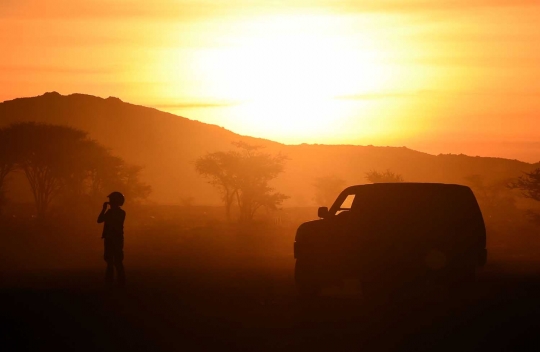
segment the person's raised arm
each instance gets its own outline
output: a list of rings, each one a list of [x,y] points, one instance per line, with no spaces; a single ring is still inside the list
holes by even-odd
[[[110,203],[106,202],[103,205],[102,210],[99,215],[97,221],[97,223],[103,223],[105,220],[105,213],[109,204]]]

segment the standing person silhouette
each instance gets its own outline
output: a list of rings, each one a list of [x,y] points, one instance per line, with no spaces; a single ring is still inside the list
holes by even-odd
[[[125,198],[123,194],[119,192],[113,192],[108,196],[109,202],[104,202],[102,210],[97,219],[97,223],[104,223],[102,238],[104,241],[104,259],[107,264],[105,279],[107,285],[112,285],[114,280],[114,270],[116,267],[117,278],[118,284],[122,286],[125,284],[125,273],[123,264],[124,252],[123,254],[124,238],[124,233],[123,229],[126,212],[120,207],[124,204]]]

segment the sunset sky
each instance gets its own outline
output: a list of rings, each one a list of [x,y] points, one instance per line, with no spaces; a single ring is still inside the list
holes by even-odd
[[[148,0],[0,0],[0,101],[57,91],[62,94],[83,93],[104,97],[115,96],[127,102],[153,107],[193,119],[222,126],[235,132],[293,144],[312,143],[404,146],[431,153],[462,153],[473,155],[509,157],[532,162],[540,162],[540,0],[426,0],[410,1],[388,0],[353,1],[329,0],[286,0],[280,1],[232,0],[226,1]]]

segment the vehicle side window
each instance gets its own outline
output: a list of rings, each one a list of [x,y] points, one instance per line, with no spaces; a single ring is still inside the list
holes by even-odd
[[[344,211],[349,211],[351,208],[356,195],[352,194],[349,194],[351,195],[348,195],[340,206],[337,212],[336,211],[336,215]]]

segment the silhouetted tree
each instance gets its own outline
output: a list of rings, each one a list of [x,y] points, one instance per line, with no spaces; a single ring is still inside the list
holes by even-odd
[[[464,183],[470,187],[474,193],[485,217],[490,219],[491,222],[496,221],[506,221],[512,218],[516,218],[520,216],[516,207],[515,197],[507,188],[509,181],[508,179],[500,179],[495,181],[487,182],[483,175],[474,174],[464,177]]]
[[[218,152],[210,153],[205,156],[198,159],[195,163],[195,168],[198,173],[207,178],[209,183],[220,190],[222,195],[222,199],[225,205],[227,219],[231,220],[231,208],[238,190],[236,169],[240,156],[237,152],[231,151],[229,152]]]
[[[31,123],[20,123],[9,126],[3,131],[9,136],[8,141],[9,153],[15,156],[15,165],[23,171],[29,183],[35,202],[38,216],[44,216],[55,197],[62,195],[68,199],[76,199],[80,201],[81,197],[98,195],[101,200],[104,194],[114,189],[120,190],[132,199],[146,197],[150,191],[150,187],[140,182],[139,177],[140,167],[136,166],[126,165],[122,159],[112,156],[110,152],[93,140],[88,138],[87,133],[70,127],[45,124]]]
[[[139,200],[146,199],[150,194],[152,190],[150,186],[140,181],[140,173],[143,169],[141,166],[128,164],[123,163],[117,175],[119,183],[117,188],[113,187],[109,189],[122,189],[125,195],[131,202],[135,202]]]
[[[126,164],[122,158],[111,155],[109,151],[98,144],[96,147],[88,150],[84,159],[87,165],[83,188],[93,203],[100,203],[104,194],[114,190],[121,190],[130,203],[136,202],[147,198],[151,192],[151,187],[140,180],[140,174],[142,167],[135,165]]]
[[[510,183],[509,186],[512,189],[517,189],[521,190],[523,195],[527,198],[532,199],[536,201],[540,201],[540,167],[530,172],[526,172],[516,180]]]
[[[284,169],[284,164],[286,157],[280,154],[274,156],[260,151],[261,147],[244,143],[233,143],[240,151],[219,152],[211,153],[198,159],[195,163],[196,172],[209,179],[209,183],[220,189],[226,209],[227,218],[230,219],[232,206],[235,200],[240,212],[239,219],[242,223],[252,221],[254,215],[259,208],[264,207],[275,210],[288,196],[275,191],[268,183],[279,175]]]
[[[51,202],[59,192],[65,180],[71,173],[80,171],[73,165],[78,165],[77,160],[83,146],[87,141],[86,133],[69,127],[34,123],[21,123],[9,126],[7,130],[13,138],[13,149],[17,154],[17,164],[24,172],[29,182],[35,202],[38,216],[43,216]]]
[[[342,179],[334,175],[329,175],[316,178],[313,184],[315,190],[315,194],[314,199],[318,205],[325,205],[329,206],[333,203],[339,193],[345,188],[346,182]]]
[[[5,190],[4,186],[6,178],[9,173],[13,171],[16,165],[16,153],[12,149],[10,144],[12,144],[11,137],[7,130],[3,127],[0,131],[0,215],[5,201]]]
[[[476,174],[475,174],[464,177],[465,182],[473,191],[478,201],[486,206],[493,207],[500,207],[503,205],[514,205],[514,198],[506,186],[512,181],[508,179],[500,179],[494,182],[487,183],[484,176]]]
[[[16,159],[16,155],[13,150],[10,150],[10,136],[7,130],[4,128],[0,130],[0,188],[1,188],[6,177],[15,167]]]
[[[515,181],[509,183],[508,187],[512,189],[517,189],[521,191],[524,197],[540,202],[540,167],[530,172],[525,172],[522,176],[518,177]],[[531,210],[530,209],[527,213],[530,220],[536,224],[540,226],[540,214],[537,213]]]
[[[125,164],[121,158],[115,157],[110,155],[106,155],[97,166],[88,167],[86,171],[86,178],[82,180],[82,184],[75,182],[67,184],[67,187],[62,188],[61,195],[70,204],[80,203],[81,199],[86,199],[89,205],[96,206],[103,202],[103,196],[111,192],[111,190],[120,190],[126,197],[131,205],[147,198],[151,192],[151,187],[140,181],[140,172],[141,168],[137,166]],[[112,168],[106,168],[107,165],[112,166]]]
[[[89,179],[92,172],[98,165],[106,164],[107,157],[110,157],[109,152],[103,147],[94,141],[85,139],[79,143],[77,150],[77,158],[73,160],[70,168],[61,176],[61,193],[64,198],[80,202],[81,198],[89,194]]]
[[[387,170],[383,172],[373,170],[368,172],[367,172],[365,177],[369,182],[376,183],[395,183],[404,182],[404,179],[402,175],[393,172],[389,170]]]
[[[232,143],[240,150],[240,158],[237,164],[237,190],[236,195],[240,213],[240,221],[247,222],[251,221],[256,211],[261,207],[265,207],[274,211],[286,199],[290,197],[276,191],[267,184],[272,180],[276,178],[284,169],[284,164],[287,158],[283,154],[278,154],[274,156],[260,151],[263,147],[251,145],[243,142]]]

